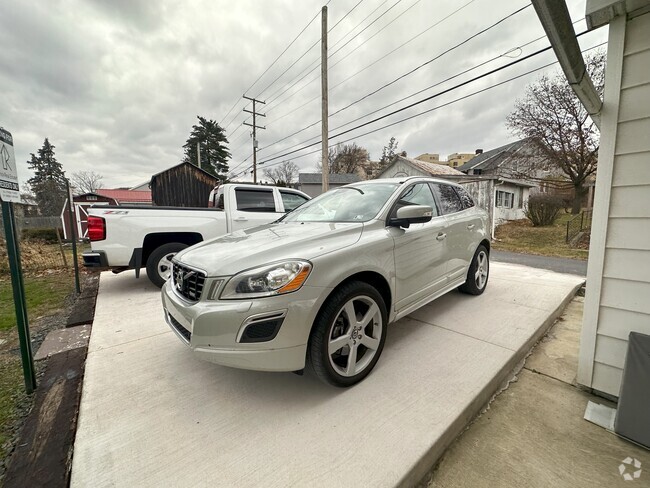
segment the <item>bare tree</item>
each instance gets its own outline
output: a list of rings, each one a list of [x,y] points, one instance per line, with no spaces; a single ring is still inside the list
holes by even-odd
[[[82,193],[92,193],[99,189],[103,188],[103,184],[101,181],[103,176],[92,171],[80,171],[72,174],[71,181],[72,185],[76,188],[76,190]]]
[[[291,161],[284,161],[276,167],[264,169],[263,174],[268,179],[276,186],[289,186],[297,179],[299,172],[299,167]]]
[[[507,119],[507,126],[514,134],[531,139],[542,157],[546,169],[555,170],[568,179],[574,191],[572,214],[580,213],[581,203],[587,191],[583,184],[587,178],[596,172],[600,133],[561,72],[550,76],[544,75],[527,87],[524,97],[515,102],[515,108]],[[604,78],[605,53],[601,51],[587,58],[586,64],[595,86],[599,93],[604,89]]]
[[[369,157],[368,150],[356,145],[356,143],[350,144],[337,144],[336,146],[329,148],[328,154],[329,170],[329,174],[345,174],[356,173],[360,165],[368,161]],[[322,166],[319,162],[319,168],[322,172]]]

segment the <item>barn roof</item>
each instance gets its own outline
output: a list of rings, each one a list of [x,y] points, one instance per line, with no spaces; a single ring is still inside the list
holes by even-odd
[[[154,179],[163,174],[186,165],[191,166],[194,171],[200,172],[216,181],[219,181],[219,179],[210,173],[189,162],[183,162],[178,164],[153,175],[151,178],[152,185]]]

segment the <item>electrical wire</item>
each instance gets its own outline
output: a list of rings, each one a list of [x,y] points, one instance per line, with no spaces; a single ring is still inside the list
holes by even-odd
[[[516,76],[484,88],[424,111],[372,130],[328,145],[328,149],[336,146],[371,134],[399,124],[412,119],[432,112],[439,109],[453,104],[510,82],[549,67],[558,63],[558,61],[554,61]],[[293,160],[321,152],[321,148],[295,157],[291,158]],[[583,53],[602,46],[608,43],[604,42],[582,51]],[[270,167],[283,163],[282,161],[265,166]],[[263,161],[258,164],[263,164],[267,161]]]
[[[446,16],[419,33],[398,46],[394,49],[360,70],[351,75],[335,85],[328,90],[330,92],[348,81],[367,69],[376,64],[395,52],[440,24],[477,0],[471,0],[469,1]],[[319,95],[286,113],[268,122],[267,121],[267,126],[272,124],[316,101],[320,99],[321,95]],[[363,43],[347,54],[333,65],[329,68],[332,68],[345,59],[357,49],[363,45]],[[317,77],[306,84],[309,84],[319,78]],[[380,29],[375,35],[382,31]],[[308,127],[314,126],[313,124]]]
[[[369,125],[414,107],[479,80],[539,55],[551,49],[553,46],[548,46],[530,54],[482,74],[441,91],[403,107],[346,130],[330,136],[332,139],[341,136]],[[320,141],[303,146],[302,148],[287,152],[275,157],[265,159],[259,164],[262,164],[285,157],[318,144],[321,142]],[[578,35],[586,33],[586,31]]]
[[[317,59],[301,72],[297,75],[298,79],[292,83],[286,88],[280,92],[281,88],[269,96],[269,99],[267,105],[267,112],[271,111],[271,107],[277,99],[281,97],[285,93],[290,90],[301,81],[311,74],[320,65],[320,61]],[[359,35],[381,18],[381,17],[387,13],[403,0],[398,0],[384,12],[375,19],[367,26],[349,40],[335,52],[329,55],[328,54],[328,59],[341,49],[347,45]],[[282,101],[285,102],[295,95],[295,93]],[[313,82],[315,80],[312,80],[305,85],[306,86]],[[304,86],[296,92],[297,94]],[[374,13],[378,8],[377,8],[372,12]],[[304,73],[304,76],[300,76]],[[321,41],[319,40],[316,44]]]
[[[415,72],[423,67],[428,65],[465,44],[480,35],[494,28],[503,22],[529,7],[532,4],[529,4],[500,19],[496,22],[442,52],[425,62],[403,74],[366,95],[355,101],[341,108],[330,114],[328,119],[348,109],[354,105],[370,97],[391,85]],[[296,132],[274,143],[263,147],[260,151],[267,148],[292,136],[318,124],[319,120]],[[454,12],[438,22],[434,25],[438,24],[474,1],[472,0]],[[280,119],[280,118],[267,122],[267,126]]]
[[[316,46],[322,41],[319,39],[312,44],[309,48],[290,65],[278,76],[262,90],[258,94],[255,98],[261,98],[264,92],[274,84],[280,79],[303,58]],[[328,34],[330,32],[337,26],[349,15],[355,10],[357,6],[361,4],[365,0],[361,0],[351,8],[334,26],[328,30]],[[310,25],[317,16],[320,12],[320,10],[310,22]]]

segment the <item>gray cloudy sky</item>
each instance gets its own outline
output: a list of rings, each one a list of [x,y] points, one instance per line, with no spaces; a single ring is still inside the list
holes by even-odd
[[[183,145],[198,115],[224,122],[233,156],[229,166],[238,173],[250,166],[251,142],[240,97],[317,13],[324,2],[311,0],[221,0],[217,1],[79,0],[51,1],[22,0],[2,9],[0,24],[0,124],[13,134],[20,182],[30,177],[26,161],[48,136],[67,174],[85,170],[103,174],[105,187],[132,186],[148,180],[150,176],[181,161]],[[330,58],[330,114],[366,95],[528,3],[526,1],[475,0],[416,39],[339,86],[333,87],[469,2],[465,0],[365,0],[329,34],[330,54],[388,9],[391,10]],[[503,121],[536,73],[406,122],[353,140],[377,160],[392,135],[412,157],[424,152],[451,153],[493,148],[512,139]],[[279,80],[270,84],[320,38],[320,18],[316,18],[304,33],[247,94],[267,101],[264,131],[259,131],[260,161],[321,133],[319,124],[276,144],[272,143],[320,119],[320,110],[319,97],[318,69],[280,96],[304,69],[319,62],[320,46],[315,46]],[[532,6],[402,80],[330,118],[330,130],[543,35]],[[552,51],[340,138],[346,139],[410,115],[419,113],[554,60]],[[509,61],[504,57],[390,108],[398,108]],[[328,5],[330,28],[344,16],[359,0],[331,0]],[[310,150],[289,157],[305,170],[315,169],[319,155],[298,156]],[[601,29],[580,38],[583,49],[605,41],[606,31]],[[567,0],[573,19],[584,17],[585,0]],[[545,38],[522,49],[525,55],[548,44]],[[575,31],[583,31],[586,24],[579,22]],[[375,13],[357,27],[375,9]]]

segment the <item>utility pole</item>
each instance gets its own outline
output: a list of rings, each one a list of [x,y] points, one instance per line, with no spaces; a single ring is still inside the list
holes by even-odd
[[[196,145],[197,149],[197,166],[200,170],[202,166],[201,163],[200,144],[200,143],[198,140]]]
[[[327,6],[322,6],[322,30],[321,53],[321,73],[322,107],[322,191],[323,193],[329,190],[329,173],[328,150],[328,62],[327,58],[328,54],[327,13]]]
[[[252,101],[253,105],[253,109],[252,111],[245,109],[242,111],[253,114],[253,123],[251,124],[244,122],[243,125],[251,126],[253,130],[253,181],[256,185],[257,181],[257,154],[258,142],[256,136],[256,129],[265,129],[265,127],[256,125],[256,116],[265,117],[265,114],[259,113],[256,112],[256,103],[266,104],[265,102],[260,100],[243,95],[243,98]]]

